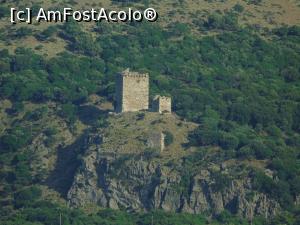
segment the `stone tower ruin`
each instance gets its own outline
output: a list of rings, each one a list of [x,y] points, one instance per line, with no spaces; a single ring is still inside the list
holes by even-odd
[[[149,136],[147,141],[147,145],[148,147],[157,149],[161,151],[162,152],[164,150],[165,146],[165,136],[163,132],[152,132]]]
[[[153,100],[152,105],[152,109],[154,112],[165,113],[171,113],[171,98],[169,97],[156,95]]]
[[[118,113],[125,112],[145,110],[148,110],[149,106],[149,74],[143,74],[129,71],[127,68],[126,70],[118,74],[117,73],[116,86],[116,107],[115,111]]]

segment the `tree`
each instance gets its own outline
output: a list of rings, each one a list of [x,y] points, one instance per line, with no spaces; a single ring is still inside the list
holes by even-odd
[[[232,149],[236,149],[239,143],[239,141],[237,137],[232,134],[225,132],[219,132],[218,142],[221,147],[227,150]]]
[[[29,188],[28,188],[18,192],[14,195],[14,204],[16,208],[20,208],[22,207],[29,206],[35,202],[33,201],[35,201],[40,198],[41,194],[41,190],[38,188],[34,186]]]

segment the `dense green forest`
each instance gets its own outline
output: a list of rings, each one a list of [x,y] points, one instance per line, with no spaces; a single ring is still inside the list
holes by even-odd
[[[49,58],[37,54],[31,49],[17,48],[13,55],[6,50],[0,50],[0,99],[10,99],[14,106],[7,112],[11,117],[21,114],[27,102],[42,103],[52,101],[60,105],[61,109],[57,114],[72,126],[78,119],[79,105],[87,101],[88,95],[97,94],[104,97],[109,101],[114,101],[114,82],[116,73],[126,68],[150,73],[151,95],[160,94],[173,96],[173,110],[183,118],[200,124],[199,128],[189,134],[189,144],[200,149],[218,146],[223,150],[222,159],[263,160],[267,161],[267,167],[275,171],[277,179],[272,179],[257,169],[252,172],[256,190],[263,192],[278,200],[283,210],[274,220],[267,222],[259,218],[255,219],[254,224],[295,224],[300,222],[300,212],[294,203],[300,191],[300,27],[294,26],[261,31],[253,27],[239,27],[236,18],[236,10],[223,15],[213,15],[195,25],[198,30],[216,32],[215,35],[201,36],[194,32],[190,24],[176,23],[163,27],[154,23],[144,23],[112,24],[100,23],[96,25],[93,31],[94,36],[83,30],[78,23],[68,23],[50,26],[35,37],[42,41],[47,41],[56,34],[68,42],[67,50],[55,57]],[[249,223],[225,212],[218,217],[210,221],[201,216],[191,215],[171,215],[167,213],[157,212],[145,214],[128,214],[116,211],[102,210],[96,214],[88,215],[78,210],[71,210],[40,199],[41,193],[38,187],[39,177],[31,175],[29,164],[31,157],[29,151],[23,151],[31,142],[35,134],[41,130],[50,136],[56,131],[39,127],[30,132],[26,124],[36,122],[49,110],[45,107],[26,114],[13,123],[11,127],[0,132],[0,166],[1,198],[5,198],[13,193],[13,199],[9,201],[1,201],[1,224],[58,224],[60,212],[65,224],[150,224],[154,214],[155,224],[245,224]],[[20,28],[14,35],[1,35],[0,39],[18,39],[31,34],[30,30]],[[3,168],[14,168],[10,171]]]

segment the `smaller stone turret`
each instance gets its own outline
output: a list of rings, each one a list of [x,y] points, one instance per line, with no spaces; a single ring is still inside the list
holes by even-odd
[[[165,113],[171,113],[171,98],[169,97],[164,96],[156,95],[153,100],[152,103],[152,109],[154,112]]]

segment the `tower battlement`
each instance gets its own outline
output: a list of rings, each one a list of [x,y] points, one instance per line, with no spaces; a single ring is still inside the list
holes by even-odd
[[[144,74],[140,73],[131,71],[128,69],[127,69],[123,71],[119,74],[124,77],[140,78],[149,78],[149,75],[146,73],[142,73]]]

